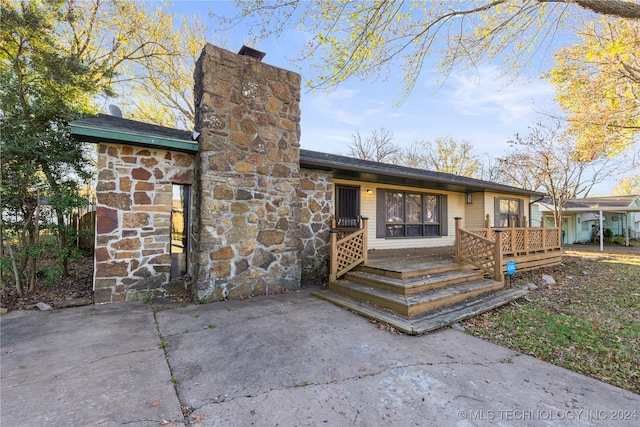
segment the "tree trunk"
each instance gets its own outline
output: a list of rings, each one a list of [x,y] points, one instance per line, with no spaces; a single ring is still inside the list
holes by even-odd
[[[19,296],[22,297],[23,295],[21,279],[19,271],[13,253],[11,242],[7,242],[7,247],[11,261],[12,268],[14,275],[16,290]]]
[[[59,258],[62,257],[62,265],[63,269],[62,278],[69,276],[68,267],[69,252],[68,243],[67,226],[64,219],[64,215],[60,212],[56,210],[56,214],[58,225],[58,233],[59,249],[60,253]]]
[[[562,3],[569,3],[574,4],[582,8],[598,14],[611,16],[628,19],[636,20],[640,19],[640,4],[627,1],[617,0],[537,0],[541,2]]]

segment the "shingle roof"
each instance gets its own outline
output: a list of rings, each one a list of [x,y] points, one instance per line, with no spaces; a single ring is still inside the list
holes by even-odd
[[[127,132],[151,136],[156,136],[171,139],[181,140],[193,143],[192,132],[166,127],[104,114],[100,114],[96,115],[75,120],[71,123],[72,125],[92,127],[123,132]]]
[[[590,211],[592,212],[601,210],[606,211],[640,211],[640,195],[627,195],[625,196],[607,196],[580,198],[569,199],[563,206],[564,212],[579,212]],[[553,200],[546,198],[540,201],[544,211],[553,209]]]
[[[516,194],[534,196],[540,196],[544,194],[506,185],[445,173],[397,165],[357,159],[349,157],[306,150],[302,149],[300,153],[300,161],[301,167],[314,168],[333,171],[334,177],[392,184],[419,186],[425,186],[458,192],[491,191],[501,193]]]
[[[414,186],[460,192],[494,191],[498,193],[515,194],[531,196],[542,196],[542,193],[481,180],[444,173],[391,164],[363,160],[344,156],[300,149],[300,167],[332,171],[335,178],[349,179],[377,183]],[[72,133],[76,138],[91,142],[131,143],[135,145],[152,146],[175,149],[196,154],[198,147],[191,132],[146,123],[103,114],[84,118],[71,122]]]

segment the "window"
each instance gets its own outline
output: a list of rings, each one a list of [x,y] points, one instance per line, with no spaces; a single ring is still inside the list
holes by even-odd
[[[391,191],[383,191],[384,203],[384,217],[382,219],[384,226],[384,237],[417,237],[438,236],[443,235],[440,219],[441,215],[441,196],[418,193]]]
[[[495,200],[495,227],[505,227],[518,226],[520,223],[523,201],[519,199],[497,198]]]
[[[185,185],[173,184],[172,186],[173,196],[172,200],[171,223],[171,278],[187,275],[188,270],[187,265],[188,243],[188,224],[189,202],[189,186]]]

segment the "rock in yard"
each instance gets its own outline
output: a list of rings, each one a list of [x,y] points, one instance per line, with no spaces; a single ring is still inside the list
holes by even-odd
[[[534,291],[538,289],[538,287],[533,283],[529,283],[524,286],[524,287],[529,290]]]
[[[546,285],[552,285],[556,284],[556,282],[555,280],[552,276],[544,274],[543,276],[542,274],[542,279]]]
[[[37,308],[41,311],[51,311],[52,309],[53,308],[49,305],[43,302],[38,302],[36,305]]]

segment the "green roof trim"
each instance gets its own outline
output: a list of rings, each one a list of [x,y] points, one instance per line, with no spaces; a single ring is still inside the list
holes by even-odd
[[[74,124],[73,121],[70,125],[71,131],[71,135],[75,138],[85,142],[98,143],[112,143],[121,144],[126,143],[131,145],[140,146],[151,148],[161,148],[169,150],[191,153],[197,153],[198,149],[198,144],[196,141],[192,142],[146,134],[142,134],[112,130],[79,124]]]

